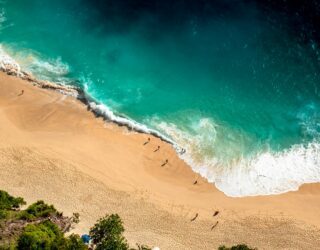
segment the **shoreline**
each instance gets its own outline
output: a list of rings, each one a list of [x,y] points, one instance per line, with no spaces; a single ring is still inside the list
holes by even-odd
[[[193,171],[177,155],[172,145],[150,135],[152,141],[146,146],[142,146],[149,135],[134,132],[95,116],[85,105],[75,98],[42,88],[35,88],[27,81],[0,73],[0,169],[1,175],[0,188],[13,194],[23,196],[29,202],[41,199],[56,205],[58,209],[67,213],[80,212],[80,223],[74,231],[82,233],[86,232],[96,219],[108,212],[118,212],[124,220],[128,238],[131,243],[141,242],[164,249],[211,249],[223,244],[228,245],[242,243],[261,249],[305,249],[302,247],[319,245],[320,223],[318,208],[320,203],[320,184],[305,184],[297,191],[279,195],[236,198],[228,197]],[[189,222],[197,212],[200,217],[193,223]],[[220,224],[211,232],[210,227],[218,220]],[[161,165],[165,159],[169,159],[169,165],[162,167]],[[213,217],[213,211],[220,211],[219,217]],[[156,153],[152,152],[160,144],[161,150]],[[24,88],[24,94],[18,97],[20,90]],[[198,184],[193,185],[196,179]]]
[[[138,122],[131,118],[114,112],[107,106],[102,103],[100,103],[87,93],[84,89],[68,84],[68,85],[52,82],[45,80],[39,80],[30,73],[21,69],[20,64],[15,61],[11,56],[6,53],[0,45],[0,70],[7,74],[29,82],[34,85],[40,88],[53,90],[61,94],[73,97],[81,102],[86,106],[88,110],[94,114],[96,118],[102,118],[107,122],[111,122],[118,126],[123,127],[131,131],[156,137],[165,142],[172,145],[176,152],[177,156],[189,166],[195,173],[200,175],[226,195],[230,197],[248,197],[278,195],[293,191],[297,191],[302,185],[307,184],[319,183],[315,176],[319,176],[316,170],[307,176],[302,175],[300,179],[285,179],[285,182],[278,186],[277,185],[281,178],[276,178],[272,184],[260,179],[260,177],[272,179],[272,175],[266,175],[264,169],[269,165],[259,166],[264,160],[263,158],[271,156],[273,160],[277,161],[284,156],[292,157],[292,154],[299,154],[296,150],[301,151],[300,145],[293,145],[288,149],[275,154],[267,152],[259,155],[248,162],[239,160],[237,168],[232,171],[224,173],[224,178],[221,178],[222,182],[211,176],[219,176],[221,169],[217,170],[205,168],[199,167],[193,160],[192,155],[188,154],[187,145],[182,146],[177,143],[162,133],[157,130],[150,128],[146,125]],[[257,165],[251,166],[258,170],[254,180],[249,183],[249,188],[241,192],[237,191],[237,187],[233,185],[234,181],[237,182],[237,178],[228,181],[228,176],[236,175],[242,175],[242,180],[245,180],[248,176],[250,180],[250,172],[241,173],[241,169],[246,168],[246,163],[251,164],[255,161]],[[303,154],[315,153],[313,147],[320,147],[312,142],[306,146],[302,145]],[[306,160],[295,166],[298,170],[301,166],[305,166],[306,173],[312,171],[317,166],[309,166]],[[279,167],[279,164],[269,166],[275,173]],[[281,176],[286,169],[279,168]],[[263,187],[263,191],[259,190],[259,186]],[[294,162],[289,162],[289,164],[294,164]],[[259,185],[255,185],[256,180]],[[254,190],[253,192],[247,190]]]
[[[58,92],[64,95],[71,96],[82,102],[90,111],[94,113],[96,117],[102,117],[108,121],[110,121],[120,126],[124,126],[128,129],[140,133],[149,134],[162,140],[176,147],[178,152],[179,146],[174,143],[173,141],[162,134],[158,131],[151,129],[147,128],[144,124],[140,124],[132,119],[122,116],[118,116],[114,114],[115,113],[105,106],[105,110],[98,107],[102,105],[98,103],[81,88],[70,85],[64,85],[56,83],[38,79],[32,75],[32,74],[21,69],[20,65],[17,63],[8,55],[3,51],[2,52],[7,59],[0,61],[0,70],[8,75],[16,77],[27,81],[36,86],[40,88],[46,89],[50,89]]]

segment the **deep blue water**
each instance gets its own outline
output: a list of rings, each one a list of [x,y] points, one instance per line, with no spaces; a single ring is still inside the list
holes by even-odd
[[[106,105],[116,114],[120,114],[156,130],[169,137],[187,151],[182,157],[198,172],[205,176],[227,194],[236,196],[275,193],[294,189],[304,182],[320,181],[319,137],[320,133],[320,74],[319,35],[317,24],[320,8],[317,2],[301,3],[281,1],[229,1],[225,0],[207,1],[137,1],[59,0],[53,1],[31,0],[5,0],[0,3],[2,9],[0,35],[2,49],[12,57],[24,68],[40,78],[65,84],[75,84],[85,89],[98,103]]]

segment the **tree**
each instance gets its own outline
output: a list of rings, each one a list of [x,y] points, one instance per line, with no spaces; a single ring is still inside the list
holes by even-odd
[[[96,250],[128,250],[129,246],[126,240],[122,235],[124,229],[122,221],[118,214],[111,214],[99,219],[97,223],[90,229],[90,235],[92,239],[94,244],[96,244]]]
[[[63,240],[63,234],[57,226],[52,222],[47,220],[38,224],[30,224],[25,227],[23,231],[18,240],[18,244],[17,249],[20,250],[25,250],[29,249],[38,250],[44,250],[59,249],[58,247]]]
[[[75,234],[71,234],[68,238],[65,239],[64,243],[60,246],[59,250],[87,250],[88,248],[84,243],[80,237],[80,236]]]
[[[19,197],[16,198],[8,194],[7,192],[0,190],[0,210],[8,210],[17,209],[22,205],[26,204],[23,198]]]

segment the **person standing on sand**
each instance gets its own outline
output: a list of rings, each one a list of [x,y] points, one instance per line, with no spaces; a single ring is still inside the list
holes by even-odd
[[[218,221],[211,227],[211,231],[212,230],[218,225],[219,221]]]
[[[218,215],[219,213],[219,211],[215,211],[215,213],[213,215],[214,217]]]
[[[198,213],[196,213],[195,217],[191,219],[191,222],[195,220],[196,220],[197,216],[198,218]]]
[[[145,145],[149,143],[151,139],[150,140],[150,136],[145,143],[142,145]]]
[[[164,163],[161,165],[162,167],[166,165],[168,163],[168,159],[166,159]]]
[[[20,94],[17,96],[20,96],[24,94],[24,90],[22,90]]]
[[[156,150],[153,151],[155,152],[159,151],[160,147],[159,145]]]

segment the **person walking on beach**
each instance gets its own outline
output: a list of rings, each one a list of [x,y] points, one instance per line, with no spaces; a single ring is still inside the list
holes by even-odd
[[[142,145],[145,145],[149,143],[150,141],[150,136],[145,143]]]
[[[211,231],[212,230],[218,225],[219,221],[218,221],[211,227]]]
[[[161,165],[162,167],[166,165],[167,163],[168,165],[168,159],[166,159],[164,163]]]
[[[17,96],[20,96],[24,94],[24,90],[22,90],[20,94]]]
[[[158,146],[156,150],[153,151],[156,152],[160,150],[160,146]]]
[[[195,217],[191,219],[191,222],[195,220],[196,220],[197,216],[198,218],[198,213],[196,213]]]

